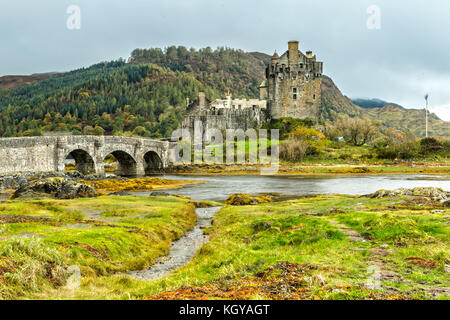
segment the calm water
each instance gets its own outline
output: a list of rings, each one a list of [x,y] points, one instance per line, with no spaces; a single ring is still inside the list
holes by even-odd
[[[224,200],[230,195],[236,193],[245,193],[256,194],[266,192],[276,192],[296,195],[319,194],[335,193],[346,194],[366,194],[374,192],[380,189],[394,189],[403,187],[407,188],[420,187],[439,187],[450,191],[450,175],[431,176],[429,175],[416,175],[350,176],[346,175],[338,176],[334,175],[326,176],[222,176],[199,176],[165,175],[165,179],[198,180],[208,181],[207,183],[187,186],[180,189],[165,191],[169,193],[185,195],[197,200]]]

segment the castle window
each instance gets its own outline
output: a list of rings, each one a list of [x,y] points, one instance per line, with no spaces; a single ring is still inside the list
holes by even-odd
[[[315,100],[316,99],[316,95],[314,94],[313,96],[313,100]]]
[[[297,88],[293,88],[293,93],[297,93]]]
[[[297,98],[297,94],[294,94],[293,96],[293,100],[296,100]]]
[[[300,68],[303,68],[303,63],[301,63],[300,66]]]

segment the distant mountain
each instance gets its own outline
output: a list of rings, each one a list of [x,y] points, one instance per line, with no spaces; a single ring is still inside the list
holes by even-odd
[[[9,75],[0,77],[0,90],[3,89],[12,89],[16,88],[39,81],[47,79],[52,77],[56,75],[58,73],[41,73],[43,74],[21,75]]]
[[[364,114],[368,117],[382,122],[382,128],[392,127],[406,132],[408,131],[414,133],[416,136],[421,137],[425,136],[425,111],[422,109],[408,109],[394,103],[390,103],[379,99],[362,99],[352,99],[353,103],[365,109]],[[441,120],[435,113],[429,115],[429,134],[435,136],[444,136],[448,137],[450,134],[450,122]]]
[[[352,99],[352,102],[357,105],[361,107],[366,109],[377,108],[381,108],[391,103],[378,99],[369,99],[355,98],[357,99]]]
[[[382,125],[382,128],[387,128],[392,127],[405,132],[412,132],[418,137],[425,137],[425,110],[421,109],[408,109],[395,104],[389,104],[379,108],[374,108],[366,109],[365,115],[372,119],[381,121]],[[435,136],[450,137],[450,122],[441,120],[436,114],[433,113],[429,115],[429,135]]]

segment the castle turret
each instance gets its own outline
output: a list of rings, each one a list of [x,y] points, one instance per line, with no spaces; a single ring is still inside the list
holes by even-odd
[[[226,106],[224,107],[229,108],[231,108],[232,104],[232,96],[230,92],[231,91],[228,91],[226,97]]]
[[[205,108],[206,106],[206,97],[204,92],[199,92],[198,99],[199,99],[199,103],[198,104],[200,108]]]
[[[274,63],[278,62],[279,58],[279,56],[276,51],[275,51],[271,59],[272,61],[272,63]]]

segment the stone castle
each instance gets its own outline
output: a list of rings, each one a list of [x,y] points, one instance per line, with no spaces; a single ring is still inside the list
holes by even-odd
[[[298,41],[290,41],[286,52],[280,56],[275,52],[266,68],[265,80],[260,84],[260,99],[233,99],[229,93],[225,99],[207,100],[204,93],[200,92],[198,98],[192,103],[187,102],[187,114],[182,123],[182,127],[193,131],[195,121],[201,121],[204,129],[239,129],[259,128],[265,121],[287,117],[302,119],[309,118],[318,119],[321,103],[321,78],[323,70],[323,62],[316,61],[316,57],[310,50],[304,54],[300,51]]]

